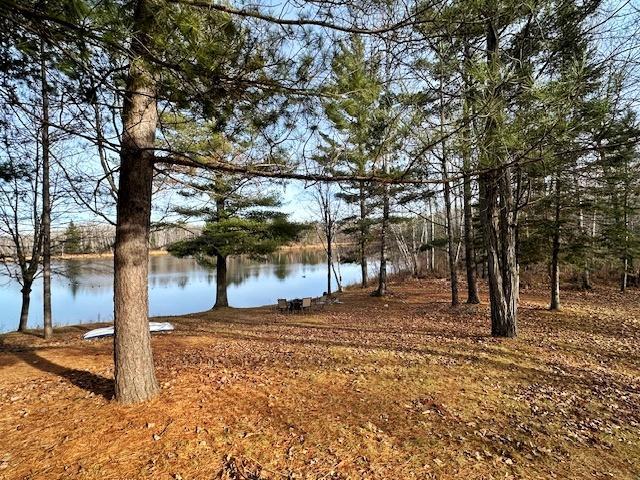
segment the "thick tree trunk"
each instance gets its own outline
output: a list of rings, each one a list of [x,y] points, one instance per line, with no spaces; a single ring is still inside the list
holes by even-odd
[[[28,327],[28,321],[30,302],[30,298],[32,287],[32,282],[30,281],[28,282],[23,279],[24,284],[21,290],[22,296],[22,300],[18,331],[23,333]]]
[[[487,116],[485,128],[485,148],[487,157],[485,167],[479,177],[479,182],[481,193],[481,206],[487,257],[488,277],[491,313],[492,336],[513,337],[517,335],[517,312],[519,292],[519,276],[516,252],[516,218],[511,173],[510,168],[502,163],[501,143],[496,139],[497,131],[498,113]],[[499,47],[497,33],[491,17],[487,21],[486,39],[487,47],[487,63],[492,76],[498,78],[497,72],[499,68]],[[493,85],[490,92],[495,98],[499,99],[498,87]]]
[[[214,308],[228,307],[227,288],[227,259],[225,256],[217,254],[216,257],[216,298]]]
[[[516,258],[515,228],[509,225],[512,214],[506,212],[506,206],[498,199],[504,188],[498,189],[496,184],[510,181],[510,176],[504,169],[496,173],[483,173],[480,177],[481,190],[483,197],[483,219],[486,247],[492,330],[492,336],[511,337],[517,336],[517,311],[519,290],[518,269]]]
[[[367,228],[366,223],[367,219],[365,191],[364,186],[364,182],[361,181],[359,187],[360,224],[360,252],[361,274],[361,287],[366,288],[368,284],[368,270],[366,254],[367,232]]]
[[[118,401],[125,403],[141,402],[150,399],[159,391],[155,373],[148,320],[148,247],[152,189],[155,134],[158,118],[155,83],[143,60],[148,33],[153,17],[152,6],[141,0],[136,7],[134,22],[134,36],[131,49],[138,56],[131,59],[123,107],[123,130],[120,155],[119,193],[118,197],[116,235],[114,253],[114,326],[115,394]]]
[[[555,193],[555,208],[554,229],[552,237],[552,247],[550,267],[551,291],[550,310],[560,310],[560,293],[559,270],[560,238],[560,215],[561,211],[560,206],[560,187],[559,178],[556,178]]]
[[[218,253],[216,256],[216,298],[214,308],[224,307],[228,307],[227,290],[227,257]],[[223,220],[227,217],[225,210],[224,186],[220,177],[218,176],[215,181],[216,185],[216,211],[217,221],[219,222]]]
[[[43,171],[42,184],[42,204],[43,210],[41,224],[43,241],[42,245],[43,275],[43,333],[45,339],[50,339],[53,335],[51,304],[51,211],[50,188],[50,152],[49,129],[49,103],[46,67],[44,56],[44,41],[41,41],[41,65],[42,111],[42,130],[41,134],[42,148],[42,165]]]

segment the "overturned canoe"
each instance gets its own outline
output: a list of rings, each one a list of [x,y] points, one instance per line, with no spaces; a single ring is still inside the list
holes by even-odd
[[[114,335],[114,326],[104,327],[91,330],[87,332],[83,335],[83,339],[90,339],[97,338]],[[149,322],[150,332],[162,332],[173,331],[174,327],[171,323],[167,322]]]

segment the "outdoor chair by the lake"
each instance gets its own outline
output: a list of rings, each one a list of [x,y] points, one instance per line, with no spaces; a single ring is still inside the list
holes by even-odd
[[[323,295],[314,300],[314,304],[316,308],[320,309],[324,309],[327,303],[327,296],[325,295]]]
[[[281,313],[290,313],[303,312],[311,310],[312,304],[312,297],[305,297],[301,299],[296,298],[290,301],[286,299],[278,299],[277,304],[277,310]]]
[[[304,297],[302,300],[302,310],[303,312],[311,310],[312,302],[312,298],[310,297]]]
[[[287,313],[289,310],[289,304],[287,300],[288,299],[282,299],[282,298],[277,300],[277,308],[280,313]]]

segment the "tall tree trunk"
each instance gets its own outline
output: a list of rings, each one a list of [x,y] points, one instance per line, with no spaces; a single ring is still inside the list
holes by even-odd
[[[378,283],[378,287],[374,294],[377,296],[385,296],[387,292],[387,251],[386,253],[387,245],[387,237],[389,225],[389,187],[387,183],[383,187],[383,213],[380,236],[380,262]]]
[[[366,254],[367,232],[367,228],[366,223],[367,219],[365,191],[363,181],[361,181],[359,185],[359,195],[360,217],[360,252],[361,274],[361,287],[366,288],[368,284],[368,270]]]
[[[332,265],[333,261],[332,242],[333,244],[331,219],[329,218],[330,214],[326,214],[326,222],[325,226],[326,230],[327,248],[327,290],[326,292],[329,297],[332,292],[332,280],[331,282],[332,274]]]
[[[627,163],[625,161],[625,187],[623,197],[623,223],[625,231],[624,257],[623,260],[623,271],[621,277],[620,292],[625,293],[628,283],[629,259],[629,222],[628,187],[627,183],[628,179]]]
[[[497,137],[499,113],[494,110],[487,117],[485,128],[485,148],[486,162],[479,177],[482,202],[482,212],[487,259],[492,331],[492,336],[511,337],[517,336],[517,313],[519,290],[519,276],[516,252],[516,221],[511,170],[502,163],[501,143]],[[499,44],[497,32],[493,23],[493,18],[496,14],[494,9],[487,21],[486,31],[487,61],[490,77],[497,79],[499,71]],[[493,98],[500,101],[499,86],[492,82],[488,87]]]
[[[446,223],[448,259],[450,276],[451,300],[451,305],[456,307],[459,303],[458,293],[457,270],[456,265],[454,244],[451,205],[451,193],[450,184],[447,178],[446,162],[443,155],[442,166],[442,172],[444,184],[444,199],[445,205]]]
[[[467,285],[467,299],[466,303],[471,304],[476,304],[480,303],[478,292],[476,276],[476,267],[474,243],[474,238],[472,218],[471,195],[471,181],[469,173],[465,173],[463,179],[463,185],[464,191],[463,195],[464,207],[464,232],[465,254],[465,261]]]
[[[115,394],[117,400],[123,403],[142,402],[158,394],[158,386],[155,374],[148,319],[148,247],[152,190],[155,133],[158,119],[155,80],[144,62],[145,48],[149,43],[148,35],[153,21],[153,11],[150,4],[143,0],[139,0],[135,9],[131,50],[134,54],[127,79],[123,109],[123,131],[121,145],[116,234],[114,250],[114,327]]]
[[[430,262],[430,268],[431,272],[435,272],[435,248],[434,244],[435,238],[435,227],[434,214],[432,202],[432,198],[429,196],[429,203],[430,225],[430,250],[429,254]]]
[[[43,274],[43,309],[44,339],[50,339],[53,335],[51,304],[51,211],[50,188],[50,152],[49,129],[49,97],[46,66],[44,55],[44,40],[41,40],[41,64],[42,126],[41,138],[42,144],[42,169],[43,167],[42,204],[43,210],[41,224],[43,241],[42,246]]]
[[[228,307],[227,288],[227,257],[219,254],[216,257],[216,298],[214,308]]]
[[[447,162],[447,151],[444,133],[444,125],[445,119],[444,106],[443,75],[441,74],[440,78],[439,109],[441,142],[442,146],[441,166],[443,182],[443,191],[445,207],[446,223],[447,245],[451,295],[451,305],[456,307],[459,303],[458,295],[457,272],[454,244],[452,214],[451,189],[450,183],[448,179]]]
[[[517,312],[519,288],[518,273],[516,254],[515,229],[509,225],[510,214],[503,211],[508,207],[499,200],[499,195],[506,189],[496,187],[497,182],[502,184],[510,180],[510,175],[504,178],[506,172],[498,170],[498,173],[482,173],[481,178],[481,192],[483,196],[483,218],[486,247],[492,331],[492,336],[509,337],[517,336]]]
[[[23,286],[21,290],[22,296],[22,300],[20,316],[18,331],[23,333],[28,327],[28,321],[30,302],[30,297],[32,289],[32,280],[28,280],[23,278]]]
[[[552,238],[552,246],[550,270],[551,284],[551,289],[550,310],[560,310],[560,293],[559,270],[560,238],[560,227],[561,229],[560,218],[561,209],[560,202],[560,183],[559,176],[556,176],[555,183],[555,209],[554,228]]]
[[[464,227],[465,262],[467,285],[467,304],[476,304],[480,303],[477,286],[476,273],[476,265],[474,241],[475,237],[473,229],[472,194],[471,173],[471,132],[469,114],[470,107],[469,106],[471,93],[468,76],[466,72],[467,64],[471,59],[470,48],[465,40],[465,67],[464,84],[465,82],[463,113],[464,117],[463,134],[464,135],[462,152],[463,160],[463,205]]]

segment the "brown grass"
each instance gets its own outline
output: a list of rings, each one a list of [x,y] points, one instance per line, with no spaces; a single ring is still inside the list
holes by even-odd
[[[162,392],[158,398],[144,405],[122,406],[112,401],[112,346],[109,339],[89,342],[78,339],[86,327],[65,328],[50,344],[33,335],[0,335],[0,478],[67,478],[298,479],[561,478],[640,478],[640,301],[636,292],[623,297],[606,288],[596,293],[571,292],[561,313],[546,312],[543,292],[528,291],[522,298],[520,336],[513,341],[490,338],[486,305],[449,308],[445,281],[413,280],[391,286],[393,295],[383,300],[354,289],[341,296],[343,303],[309,315],[280,315],[267,308],[209,312],[170,319],[179,328],[172,334],[154,336],[153,345]]]

